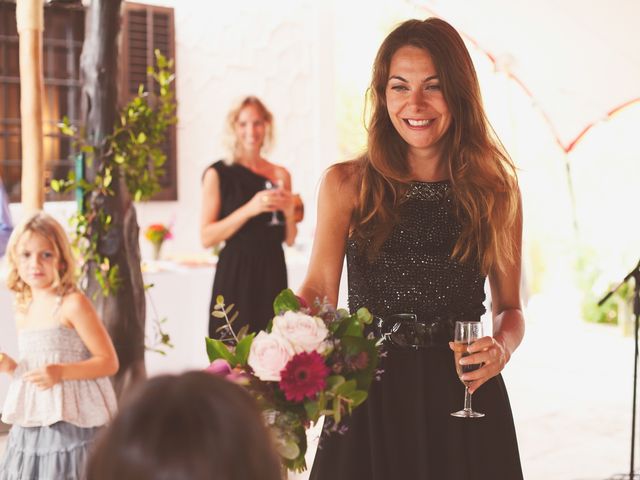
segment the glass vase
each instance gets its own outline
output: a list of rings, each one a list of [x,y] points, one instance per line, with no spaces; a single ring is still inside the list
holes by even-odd
[[[156,261],[160,259],[161,250],[163,242],[153,242],[152,245],[153,249],[152,250],[152,259]]]

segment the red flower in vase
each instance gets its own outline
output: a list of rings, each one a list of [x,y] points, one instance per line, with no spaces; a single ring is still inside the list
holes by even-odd
[[[295,355],[286,365],[281,374],[281,379],[279,385],[288,401],[300,402],[307,398],[311,398],[326,387],[326,379],[329,373],[329,368],[325,365],[323,357],[318,353],[314,351],[312,352],[303,352]]]

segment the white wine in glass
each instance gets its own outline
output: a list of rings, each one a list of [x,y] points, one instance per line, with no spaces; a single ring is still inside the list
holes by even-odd
[[[466,373],[474,371],[480,368],[482,364],[474,364],[460,365],[459,360],[469,355],[467,348],[474,342],[483,337],[483,332],[482,323],[478,321],[457,321],[455,325],[454,348],[454,357],[456,370],[459,378]],[[476,418],[485,417],[484,413],[477,412],[472,409],[472,396],[469,391],[467,382],[461,380],[465,387],[465,391],[464,406],[462,410],[451,413],[452,416],[466,418]]]

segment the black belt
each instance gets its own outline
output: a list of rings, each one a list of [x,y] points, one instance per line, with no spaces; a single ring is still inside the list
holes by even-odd
[[[418,349],[436,346],[447,346],[449,341],[453,341],[455,324],[456,320],[478,320],[467,315],[442,317],[438,316],[430,316],[426,318],[419,318],[417,314],[401,313],[379,317],[375,317],[373,322],[377,337],[381,339],[388,347],[396,349]]]

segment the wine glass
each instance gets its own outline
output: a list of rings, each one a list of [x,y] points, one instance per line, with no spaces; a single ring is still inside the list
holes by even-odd
[[[265,189],[270,190],[277,190],[283,188],[283,181],[280,179],[278,179],[273,182],[267,179],[265,182]],[[268,223],[269,226],[278,226],[283,225],[283,222],[278,218],[277,211],[273,211],[270,221]]]
[[[471,354],[466,350],[474,342],[483,336],[483,332],[482,323],[478,321],[457,321],[455,325],[454,348],[454,355],[456,371],[459,377],[466,373],[474,371],[481,367],[481,363],[475,364],[460,365],[459,360]],[[476,418],[485,417],[484,413],[477,412],[472,409],[472,395],[469,391],[468,386],[468,382],[463,382],[465,389],[464,409],[451,413],[452,416],[466,418]]]

